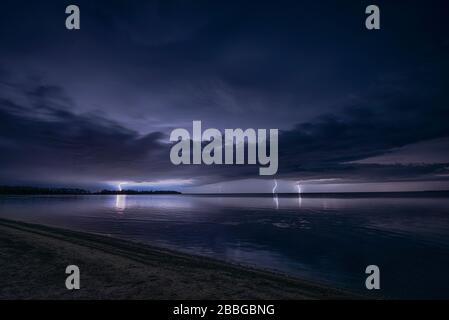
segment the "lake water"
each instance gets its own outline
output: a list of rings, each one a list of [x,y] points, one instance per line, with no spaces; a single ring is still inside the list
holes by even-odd
[[[365,269],[367,265],[374,264],[379,266],[381,273],[381,290],[375,293],[386,297],[405,298],[449,298],[449,198],[363,198],[229,197],[174,195],[121,195],[113,196],[0,196],[0,217],[108,235],[234,262],[282,272],[343,288],[351,288],[370,295],[374,293],[365,289]]]

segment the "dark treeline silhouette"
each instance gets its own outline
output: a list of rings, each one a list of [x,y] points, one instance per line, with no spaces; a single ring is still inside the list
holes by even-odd
[[[157,194],[181,194],[180,192],[167,190],[153,191],[121,190],[123,191],[111,190],[103,190],[99,192],[92,192],[84,189],[76,188],[46,188],[23,186],[0,186],[0,195],[105,195],[128,194],[136,195]]]
[[[20,186],[0,186],[0,194],[4,194],[29,195],[38,194],[36,195],[53,194],[57,195],[82,194],[89,194],[90,192],[86,190],[77,188],[42,188],[38,187]]]

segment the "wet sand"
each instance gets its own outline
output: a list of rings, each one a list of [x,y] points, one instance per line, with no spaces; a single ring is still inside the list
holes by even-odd
[[[26,223],[0,219],[0,299],[341,299],[358,297],[346,292],[283,275],[219,261],[203,257],[195,256],[109,237]],[[81,290],[67,290],[65,286],[65,268],[73,264],[79,267],[81,275]]]

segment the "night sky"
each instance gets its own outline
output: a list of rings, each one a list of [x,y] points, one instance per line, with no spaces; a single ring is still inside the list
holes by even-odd
[[[25,1],[1,1],[0,9],[0,185],[64,186],[90,188],[116,188],[121,181],[131,188],[168,189],[196,192],[271,192],[274,178],[279,182],[279,192],[295,192],[298,181],[303,191],[392,191],[449,189],[449,3],[444,1],[166,1]],[[204,128],[279,128],[279,170],[276,177],[259,177],[258,166],[193,165],[175,166],[169,160],[169,133],[175,128],[192,129],[192,120],[202,120]],[[365,7],[377,3],[381,12],[381,30],[368,31],[365,27]],[[66,30],[65,6],[76,3],[81,9],[81,30]]]

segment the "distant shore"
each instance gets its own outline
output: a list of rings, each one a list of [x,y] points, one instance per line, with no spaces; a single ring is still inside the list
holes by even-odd
[[[0,274],[0,299],[333,299],[356,298],[358,297],[346,292],[283,275],[227,263],[203,257],[195,256],[103,236],[8,220],[0,219]],[[65,267],[73,263],[80,268],[81,278],[81,289],[70,291],[65,288]]]
[[[88,190],[76,188],[46,188],[23,186],[0,186],[0,195],[150,195],[181,194],[180,192],[171,190],[152,190],[148,191],[134,190],[107,190],[95,191],[93,192]]]

